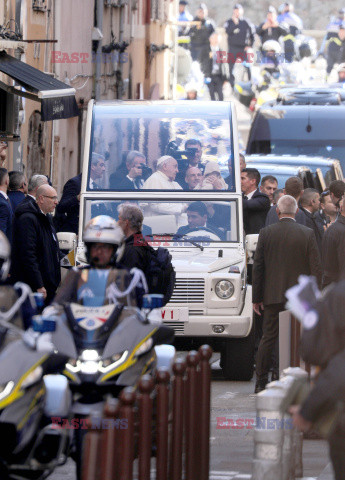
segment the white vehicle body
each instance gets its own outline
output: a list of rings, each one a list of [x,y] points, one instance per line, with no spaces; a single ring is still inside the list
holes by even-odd
[[[236,116],[234,106],[226,102],[154,102],[138,101],[116,102],[91,102],[89,103],[85,142],[80,207],[79,236],[76,259],[78,263],[86,263],[82,235],[86,222],[96,214],[108,212],[116,218],[116,209],[120,203],[135,201],[143,209],[145,229],[152,230],[151,246],[168,247],[176,273],[176,285],[171,300],[162,310],[162,321],[174,329],[178,345],[187,347],[190,343],[208,343],[223,353],[221,363],[227,378],[250,380],[252,373],[253,330],[251,287],[246,284],[246,248],[243,230],[242,200]],[[184,140],[197,130],[202,137],[203,149],[212,153],[203,155],[200,170],[209,163],[213,168],[217,162],[223,180],[230,171],[233,181],[229,190],[156,190],[137,189],[132,191],[111,187],[111,182],[118,181],[113,168],[120,168],[119,163],[124,151],[133,150],[145,152],[148,166],[154,168],[152,161],[166,153],[162,138]],[[207,221],[218,218],[218,227],[199,227],[180,238],[177,230],[192,228],[187,220],[188,209],[193,202],[202,203],[208,208]],[[97,190],[91,188],[90,175],[90,163],[93,151],[105,157],[106,171]],[[185,164],[186,160],[178,158],[177,162],[180,170]],[[167,213],[181,207],[181,214]],[[232,159],[231,172],[227,162],[229,155]],[[200,237],[210,241],[197,242]],[[219,294],[227,296],[232,292],[228,298],[221,298]],[[224,226],[220,221],[224,214]]]

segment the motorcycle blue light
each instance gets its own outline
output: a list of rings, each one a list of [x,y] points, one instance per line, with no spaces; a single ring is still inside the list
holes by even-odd
[[[143,296],[143,299],[142,308],[152,309],[157,308],[161,308],[163,305],[163,300],[164,296],[161,294],[147,294]]]
[[[45,318],[39,315],[37,315],[32,317],[32,327],[35,332],[45,333],[46,332],[54,332],[56,329],[56,321],[48,318]]]

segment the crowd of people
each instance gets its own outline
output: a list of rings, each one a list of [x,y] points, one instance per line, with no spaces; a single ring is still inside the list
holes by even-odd
[[[282,58],[284,62],[290,63],[295,60],[314,55],[313,59],[321,55],[327,59],[327,75],[329,75],[335,65],[339,65],[339,81],[343,82],[345,78],[345,8],[339,9],[336,17],[332,18],[326,29],[327,33],[318,52],[313,52],[308,43],[308,38],[298,43],[297,38],[303,31],[303,20],[294,12],[294,5],[289,2],[282,3],[277,11],[274,6],[268,6],[266,18],[257,26],[249,19],[245,17],[243,6],[238,3],[234,4],[231,17],[225,22],[224,27],[227,38],[227,60],[224,64],[220,59],[224,50],[221,46],[221,39],[214,21],[208,17],[208,8],[204,3],[200,4],[194,17],[188,10],[188,4],[187,0],[180,0],[179,5],[179,25],[180,45],[190,49],[192,60],[199,62],[205,81],[208,86],[211,100],[223,100],[223,84],[228,80],[233,88],[235,83],[234,68],[236,63],[243,63],[248,72],[248,80],[251,80],[251,67],[255,59],[261,58],[263,63],[267,63],[266,52],[277,54]],[[187,98],[195,98],[195,95],[190,97],[187,91]]]
[[[264,389],[269,377],[271,355],[278,331],[265,333],[273,324],[277,325],[279,312],[285,309],[284,292],[297,282],[298,276],[303,274],[316,276],[319,286],[324,288],[333,282],[339,281],[345,273],[345,267],[343,259],[345,212],[343,197],[345,190],[345,182],[336,179],[330,183],[329,188],[320,194],[317,190],[310,188],[304,189],[302,180],[298,177],[287,178],[284,190],[279,190],[277,179],[271,175],[263,177],[260,184],[260,173],[254,168],[243,168],[241,174],[241,184],[243,195],[243,205],[244,227],[246,234],[259,234],[259,241],[255,255],[252,275],[254,310],[259,318],[263,315],[264,344],[268,338],[272,344],[264,356],[269,366],[262,369],[261,361],[257,361],[257,391]],[[272,304],[277,309],[274,316],[269,314]],[[260,345],[258,349],[259,360],[265,347]],[[298,249],[298,235],[301,236],[301,245]],[[286,233],[289,226],[291,234]],[[302,253],[303,260],[299,257]],[[273,376],[278,374],[274,371]]]
[[[256,377],[255,394],[264,390],[268,382],[279,378],[279,313],[286,310],[286,292],[297,284],[301,275],[314,277],[323,296],[310,306],[310,311],[301,318],[304,326],[301,353],[304,360],[322,368],[315,387],[302,405],[290,407],[295,426],[304,431],[309,430],[317,419],[331,409],[336,410],[336,405],[343,401],[345,384],[343,367],[344,347],[343,293],[345,270],[344,258],[345,218],[345,182],[336,179],[330,183],[329,188],[321,193],[311,188],[304,189],[301,178],[293,177],[287,179],[283,191],[278,191],[276,179],[272,176],[265,177],[260,181],[260,173],[255,168],[244,168],[241,175],[244,215],[244,225],[247,233],[259,233],[253,268],[249,270],[253,291],[253,302],[256,344]],[[331,458],[336,480],[343,478],[345,437],[344,414],[340,412],[328,438]]]
[[[291,177],[286,180],[284,189],[278,189],[278,181],[272,174],[261,178],[259,170],[245,166],[245,157],[241,154],[241,187],[243,199],[243,222],[245,235],[259,234],[253,266],[248,265],[248,279],[253,288],[253,304],[257,352],[256,357],[256,394],[266,388],[271,374],[271,380],[279,377],[279,313],[286,309],[286,291],[297,283],[300,275],[314,276],[320,290],[342,281],[345,274],[344,250],[345,226],[345,182],[336,179],[330,183],[329,188],[321,193],[311,188],[304,189],[302,180],[298,177]],[[20,281],[28,284],[34,292],[41,293],[47,306],[53,301],[61,281],[60,262],[63,257],[56,235],[57,230],[77,232],[81,183],[80,175],[69,180],[66,184],[59,204],[56,190],[50,185],[47,176],[35,173],[28,181],[24,173],[15,171],[9,172],[1,166],[0,171],[0,229],[8,238],[12,251],[11,269],[7,281],[13,283]],[[123,245],[121,265],[129,269],[136,267],[145,271],[149,268],[150,254],[143,233],[144,214],[139,206],[131,203],[119,205],[117,225],[122,229]],[[205,203],[201,201],[188,202],[186,210],[188,224],[179,228],[174,238],[182,237],[195,229],[204,229],[222,238],[223,232],[217,230],[210,218],[210,213]],[[173,157],[164,156],[157,160],[157,169],[141,184],[141,188],[158,188],[150,183],[164,189],[174,184],[179,190],[177,161]],[[208,175],[215,171],[206,162],[203,173],[200,167],[201,151],[193,159],[193,165],[187,167],[180,178],[187,185],[201,188]],[[133,171],[141,172],[140,163],[145,161],[145,157],[137,152],[128,152],[125,163],[127,174],[117,180],[123,182]],[[89,184],[92,189],[98,188],[98,182],[104,172],[104,158],[99,155],[94,157]],[[227,189],[233,182],[231,161],[229,164],[229,177],[222,179],[218,189]],[[95,257],[100,261],[107,252],[96,245]],[[59,226],[59,214],[63,216],[66,223],[63,227]],[[128,182],[134,189],[140,187]]]

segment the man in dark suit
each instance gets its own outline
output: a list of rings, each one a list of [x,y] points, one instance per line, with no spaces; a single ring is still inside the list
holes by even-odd
[[[254,168],[244,168],[241,173],[241,188],[243,195],[243,213],[244,229],[246,234],[257,234],[264,225],[265,224],[266,216],[270,208],[270,201],[268,196],[260,191],[258,187],[259,185],[261,176],[258,170]]]
[[[10,243],[12,242],[12,226],[13,212],[10,201],[7,195],[7,191],[9,184],[9,177],[7,169],[1,167],[0,170],[0,229],[7,237]]]
[[[324,235],[322,246],[322,260],[323,272],[322,287],[326,287],[333,282],[339,281],[345,277],[345,254],[344,256],[345,248],[345,203],[343,198],[340,202],[340,213],[336,221],[329,226]]]
[[[304,191],[303,188],[303,181],[298,177],[294,176],[287,179],[285,183],[284,195],[289,195],[296,199],[297,205]],[[265,226],[271,225],[280,222],[276,211],[276,207],[275,205],[270,208],[266,218]],[[302,225],[306,225],[306,217],[303,211],[297,210],[295,217],[296,222]]]
[[[320,196],[317,190],[312,188],[304,189],[304,192],[300,200],[300,207],[306,217],[306,226],[314,231],[318,247],[321,255],[322,249],[322,241],[324,233],[324,229],[322,223],[317,219],[316,214],[319,210],[320,206]]]
[[[66,182],[63,189],[63,193],[59,204],[57,205],[55,219],[55,225],[58,232],[70,232],[78,234],[79,214],[81,183],[81,173]]]
[[[8,196],[10,200],[13,212],[14,212],[17,206],[25,199],[28,192],[28,185],[26,176],[23,172],[17,171],[10,171],[9,174],[9,187]]]
[[[223,83],[228,80],[229,75],[228,68],[228,64],[226,63],[219,62],[219,52],[222,50],[219,44],[219,34],[215,32],[209,36],[210,47],[210,51],[204,50],[200,59],[201,69],[204,75],[209,91],[211,100],[216,100],[223,101],[224,97],[223,92]]]
[[[15,214],[13,225],[13,241],[11,271],[11,282],[21,281],[27,283],[34,292],[42,293],[45,299],[46,305],[48,305],[54,297],[61,280],[60,266],[60,262],[62,255],[60,251],[58,241],[51,221],[50,214],[56,207],[58,199],[55,189],[48,185],[41,185],[37,190],[36,201],[24,202],[17,207]]]
[[[142,188],[144,181],[143,174],[143,170],[146,165],[146,160],[145,156],[138,151],[132,151],[128,152],[125,163],[126,167],[126,172],[117,171],[116,175],[112,174],[110,177],[110,188],[114,189],[125,190],[134,190]]]
[[[279,223],[263,228],[260,233],[257,248],[255,253],[253,271],[253,306],[256,314],[261,316],[263,308],[263,335],[258,350],[256,361],[256,369],[257,381],[255,389],[255,393],[263,390],[268,382],[268,375],[272,359],[272,352],[279,335],[279,313],[285,309],[285,291],[297,283],[299,275],[314,275],[320,285],[321,277],[321,261],[314,234],[312,230],[295,222],[295,216],[297,209],[297,202],[293,197],[286,195],[279,199],[277,206],[277,212],[279,219]]]

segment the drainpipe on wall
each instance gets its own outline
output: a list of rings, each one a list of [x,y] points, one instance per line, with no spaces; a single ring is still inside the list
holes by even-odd
[[[115,73],[116,75],[116,99],[122,99],[123,95],[123,65],[121,59],[121,57],[117,63],[117,69]],[[125,10],[125,4],[124,0],[121,0],[120,8],[119,23],[119,43],[122,44],[124,35]],[[132,11],[130,9],[130,15],[132,15]]]
[[[49,177],[53,183],[54,160],[54,148],[55,126],[55,122],[53,119],[52,123],[51,134],[51,142],[50,163],[50,173]],[[53,39],[55,39],[56,26],[55,21],[56,23],[56,7],[55,0],[51,0],[50,7],[50,14],[53,15]],[[55,78],[55,63],[52,64],[52,68]],[[48,49],[46,49],[45,53],[46,55],[45,62],[47,62],[47,53]]]
[[[13,142],[12,162],[12,166],[13,170],[17,170],[21,171],[23,169],[22,158],[21,146],[21,142]],[[13,117],[14,133],[20,136],[20,128],[19,115],[21,102],[21,98],[17,95],[14,95],[13,113]],[[16,0],[15,7],[15,24],[14,28],[16,33],[20,33],[21,19],[21,0]],[[15,51],[15,58],[21,61],[21,52],[18,48]]]
[[[101,65],[102,53],[102,43],[101,38],[98,42],[96,57],[96,63],[95,86],[95,99],[100,101],[101,95],[101,69],[102,63]],[[97,0],[97,27],[101,33],[103,29],[103,8],[104,0]]]

